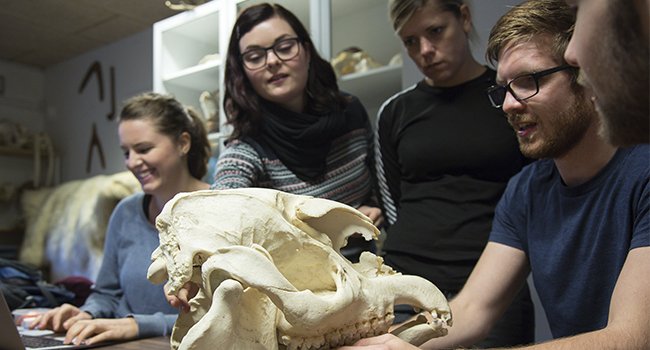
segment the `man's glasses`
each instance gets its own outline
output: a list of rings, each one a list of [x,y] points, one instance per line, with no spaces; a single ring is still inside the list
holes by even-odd
[[[506,85],[494,85],[487,89],[487,93],[494,108],[501,108],[504,102],[507,92],[510,92],[516,100],[521,101],[528,99],[536,95],[539,91],[539,85],[538,80],[543,77],[572,67],[571,65],[567,64],[548,69],[540,72],[522,75],[513,79]]]
[[[273,50],[274,53],[280,60],[285,61],[295,58],[300,52],[300,38],[291,38],[279,41],[272,46],[265,48],[259,48],[250,50],[243,53],[240,57],[245,67],[251,70],[256,70],[265,67],[267,63],[267,54],[269,50]]]

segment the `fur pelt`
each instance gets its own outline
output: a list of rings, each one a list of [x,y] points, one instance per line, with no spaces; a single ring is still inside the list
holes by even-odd
[[[141,189],[139,182],[130,172],[122,172],[112,175],[99,175],[86,179],[67,182],[52,189],[26,190],[21,196],[21,207],[25,217],[26,225],[25,236],[19,254],[20,261],[45,270],[49,268],[51,281],[71,276],[82,276],[95,281],[101,264],[105,234],[111,213],[119,201]]]

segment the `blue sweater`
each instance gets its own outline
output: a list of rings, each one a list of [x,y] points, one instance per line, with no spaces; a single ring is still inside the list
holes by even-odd
[[[122,200],[113,211],[108,225],[101,268],[92,292],[81,309],[91,314],[95,318],[114,318],[133,317],[138,325],[138,338],[145,338],[170,334],[179,311],[168,304],[164,294],[163,285],[155,285],[147,280],[147,271],[151,261],[151,254],[159,245],[158,232],[147,220],[143,208],[144,192],[138,192]]]

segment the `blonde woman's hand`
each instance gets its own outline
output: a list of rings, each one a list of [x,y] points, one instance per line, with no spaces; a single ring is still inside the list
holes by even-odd
[[[77,307],[70,304],[63,304],[35,318],[28,327],[30,329],[38,329],[42,330],[47,329],[57,332],[63,332],[68,330],[72,325],[81,320],[90,320],[93,318],[89,313],[82,311]]]
[[[197,294],[199,290],[199,286],[192,282],[187,281],[179,291],[177,295],[168,295],[168,281],[164,287],[164,292],[167,300],[170,305],[176,308],[180,308],[182,310],[186,313],[190,311],[189,301]]]
[[[85,341],[85,344],[90,345],[101,342],[120,340],[118,341],[136,339],[138,332],[138,327],[136,321],[131,317],[125,317],[127,318],[80,320],[70,327],[66,333],[64,343],[79,345]]]

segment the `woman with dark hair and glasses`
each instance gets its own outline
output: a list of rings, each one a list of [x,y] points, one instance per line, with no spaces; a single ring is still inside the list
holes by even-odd
[[[226,63],[224,104],[228,124],[234,128],[217,162],[212,190],[249,187],[262,187],[337,201],[353,206],[366,215],[378,226],[384,219],[372,195],[374,186],[371,126],[365,109],[356,97],[339,92],[334,71],[330,64],[319,56],[304,26],[292,13],[279,5],[264,3],[245,8],[238,17],[231,35]],[[362,237],[351,237],[342,253],[355,262],[362,250],[374,250],[374,242],[366,242]]]
[[[470,39],[474,33],[471,14],[466,0],[389,0],[389,14],[396,34],[402,41],[406,51],[424,76],[421,81],[397,94],[384,103],[378,115],[376,162],[380,201],[386,221],[387,238],[382,247],[386,264],[405,274],[419,275],[432,281],[450,300],[461,290],[477,262],[488,241],[496,206],[510,178],[521,170],[528,161],[519,150],[517,138],[502,111],[491,107],[486,90],[495,84],[496,72],[476,61],[470,49]],[[532,301],[526,286],[481,347],[505,347],[534,342],[534,318]],[[395,307],[396,322],[402,322],[416,314],[411,307],[399,305]]]

